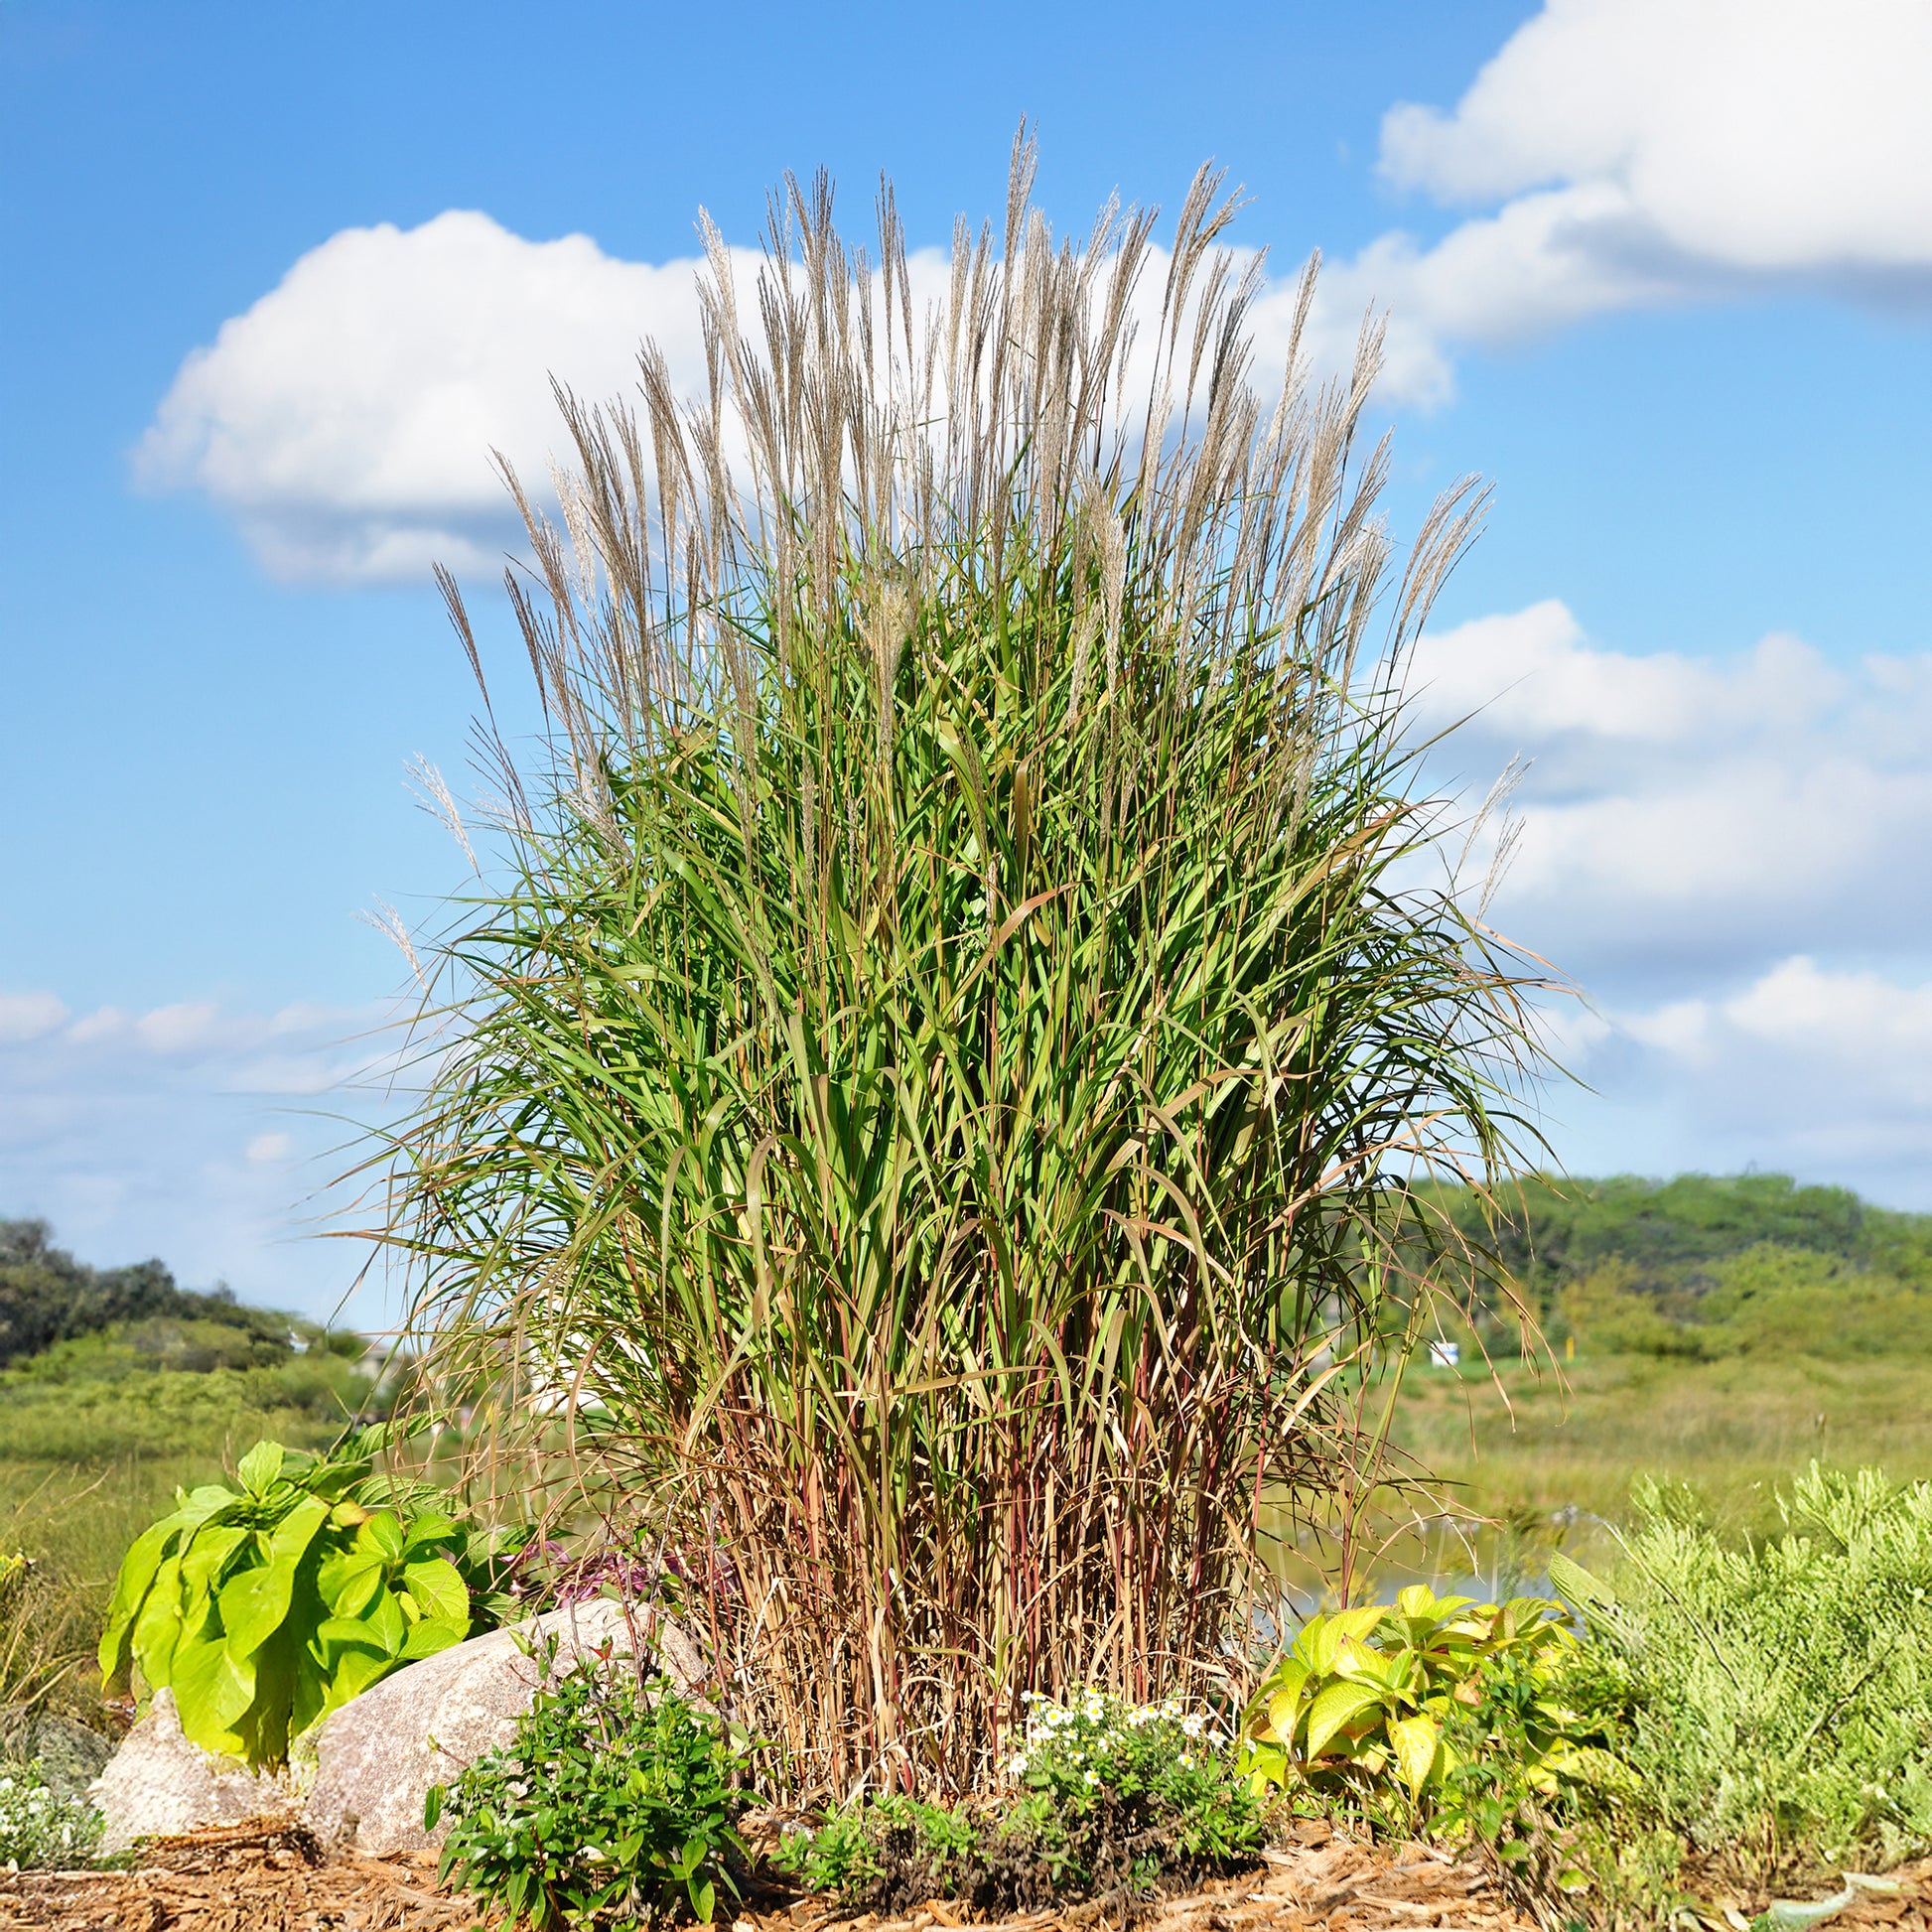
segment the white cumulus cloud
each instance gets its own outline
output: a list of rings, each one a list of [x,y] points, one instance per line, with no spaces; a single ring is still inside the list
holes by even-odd
[[[153,486],[196,485],[234,515],[269,570],[284,577],[352,580],[426,578],[432,560],[463,568],[493,556],[514,528],[489,453],[495,448],[536,469],[561,437],[549,381],[553,377],[596,399],[632,391],[639,341],[655,336],[679,373],[694,379],[703,363],[692,260],[657,265],[616,259],[585,235],[529,241],[479,212],[452,209],[409,231],[387,224],[341,231],[299,259],[279,283],[184,363],[136,454],[136,476]]]
[[[1841,669],[1799,638],[1774,633],[1730,658],[1623,653],[1593,645],[1566,606],[1554,601],[1428,635],[1420,646],[1411,681],[1420,722],[1431,727],[1470,720],[1437,755],[1435,769],[1481,788],[1513,758],[1529,761],[1515,804],[1521,833],[1493,908],[1496,923],[1592,986],[1640,977],[1654,989],[1755,970],[1783,956],[1901,957],[1932,943],[1932,904],[1918,883],[1932,876],[1932,657],[1873,657]]]
[[[1383,120],[1380,170],[1393,185],[1479,209],[1431,247],[1401,233],[1384,236],[1347,266],[1348,278],[1392,306],[1420,360],[1434,353],[1437,395],[1449,388],[1449,345],[1516,338],[1608,310],[1730,293],[1808,288],[1923,308],[1932,302],[1932,15],[1924,0],[1550,0],[1488,63],[1452,111],[1406,102]]]
[[[1560,1138],[1577,1172],[1767,1169],[1838,1181],[1892,1204],[1932,1208],[1932,981],[1828,965],[1799,953],[1775,962],[1731,991],[1610,1012],[1571,1060],[1595,1093],[1552,1096],[1568,1130]]]

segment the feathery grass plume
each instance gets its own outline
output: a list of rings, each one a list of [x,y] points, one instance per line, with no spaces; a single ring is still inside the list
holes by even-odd
[[[1260,1517],[1331,1493],[1338,1392],[1415,1332],[1435,1286],[1391,1245],[1411,1173],[1505,1172],[1535,1051],[1524,965],[1445,890],[1404,889],[1440,819],[1415,796],[1395,678],[1433,593],[1474,530],[1483,499],[1465,481],[1432,514],[1398,587],[1392,634],[1368,638],[1391,548],[1373,508],[1387,457],[1356,448],[1380,340],[1371,329],[1347,380],[1311,390],[1295,350],[1271,408],[1253,390],[1248,311],[1261,283],[1217,246],[1234,207],[1203,170],[1164,256],[1147,212],[1106,207],[1084,243],[1055,243],[1030,200],[1035,155],[1018,144],[1002,246],[958,228],[947,288],[918,314],[891,191],[881,196],[877,260],[841,239],[824,178],[773,199],[764,270],[748,305],[708,224],[704,389],[686,399],[654,347],[642,352],[642,417],[559,395],[574,449],[560,534],[522,495],[536,575],[506,580],[550,723],[534,757],[500,744],[509,874],[440,947],[455,988],[425,1100],[392,1148],[390,1238],[416,1269],[415,1318],[451,1397],[484,1403],[495,1445],[565,1432],[580,1479],[674,1551],[741,1716],[797,1792],[959,1791],[984,1778],[1025,1692],[1238,1693],[1266,1574]]]

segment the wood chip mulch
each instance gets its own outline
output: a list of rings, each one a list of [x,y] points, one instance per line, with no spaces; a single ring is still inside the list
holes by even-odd
[[[436,1892],[434,1857],[325,1860],[320,1845],[305,1827],[266,1820],[143,1844],[140,1865],[130,1870],[0,1874],[0,1932],[457,1932],[478,1922],[474,1901]]]
[[[37,1932],[462,1932],[480,1921],[475,1900],[437,1892],[432,1857],[325,1859],[312,1835],[282,1821],[256,1823],[147,1844],[138,1869],[107,1872],[0,1872],[0,1932],[32,1927]],[[1487,1866],[1422,1846],[1365,1846],[1318,1826],[1302,1828],[1302,1844],[1271,1854],[1260,1868],[1138,1908],[1135,1932],[1537,1932],[1535,1919],[1504,1898]],[[966,1924],[957,1908],[937,1899],[909,1916],[842,1919],[808,1896],[760,1890],[730,1932],[926,1932]],[[1898,1892],[1863,1895],[1831,1922],[1831,1932],[1932,1932],[1932,1859],[1897,1870]],[[1119,1917],[1100,1902],[1004,1921],[994,1932],[1112,1932]],[[1710,1932],[1732,1932],[1749,1920],[1734,1907],[1699,1915]]]

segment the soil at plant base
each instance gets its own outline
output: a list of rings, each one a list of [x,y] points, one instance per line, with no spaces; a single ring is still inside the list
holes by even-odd
[[[34,1928],[36,1932],[458,1932],[483,1918],[474,1899],[437,1891],[432,1857],[325,1860],[313,1835],[282,1820],[255,1823],[147,1844],[138,1867],[124,1871],[0,1873],[0,1929]],[[1422,1846],[1366,1846],[1316,1825],[1301,1828],[1302,1844],[1270,1855],[1256,1870],[1149,1903],[1135,1912],[1136,1932],[1537,1932],[1534,1917],[1505,1899],[1489,1866]],[[944,1900],[897,1919],[842,1918],[813,1897],[762,1887],[749,1901],[732,1932],[926,1932],[967,1922]],[[1894,1871],[1897,1893],[1864,1895],[1831,1922],[1834,1931],[1885,1926],[1900,1932],[1932,1932],[1932,1859]],[[997,1932],[1100,1932],[1119,1923],[1118,1912],[1098,1902],[1003,1921]],[[1732,1932],[1733,1921],[1716,1912],[1704,1920],[1710,1932]]]

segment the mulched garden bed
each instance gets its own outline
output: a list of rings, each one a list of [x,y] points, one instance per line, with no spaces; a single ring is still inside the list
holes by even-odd
[[[124,1871],[0,1873],[0,1932],[29,1927],[38,1932],[457,1932],[478,1922],[474,1900],[437,1892],[433,1856],[327,1859],[310,1833],[284,1822],[261,1822],[149,1843],[138,1868]],[[1486,1864],[1421,1846],[1364,1846],[1319,1826],[1302,1827],[1303,1844],[1271,1855],[1257,1870],[1149,1903],[1135,1912],[1138,1932],[1536,1932],[1534,1918],[1505,1898]],[[943,1900],[905,1917],[844,1919],[813,1898],[761,1888],[736,1922],[743,1932],[927,1932],[968,1922]],[[1898,1932],[1932,1932],[1932,1859],[1894,1871],[1899,1893],[1864,1895],[1831,1922],[1833,1928],[1889,1927]],[[997,1932],[1103,1932],[1118,1916],[1102,1903],[1090,1903],[1004,1921]],[[1729,1922],[1720,1914],[1706,1923],[1723,1932]]]

